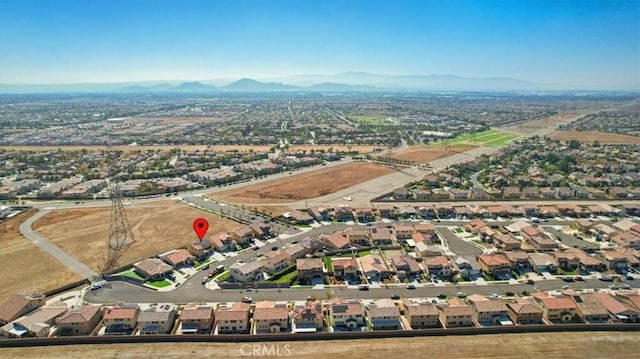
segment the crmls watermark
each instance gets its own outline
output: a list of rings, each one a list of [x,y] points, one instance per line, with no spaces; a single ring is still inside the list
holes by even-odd
[[[241,346],[240,351],[242,356],[252,356],[257,357],[266,356],[287,357],[291,355],[291,344],[245,344]]]

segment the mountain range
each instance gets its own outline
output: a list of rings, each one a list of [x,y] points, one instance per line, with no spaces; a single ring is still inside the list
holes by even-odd
[[[120,83],[97,83],[26,85],[0,83],[0,93],[83,93],[87,92],[132,93],[201,93],[240,92],[369,92],[392,91],[546,91],[569,90],[598,90],[639,91],[639,84],[631,84],[598,88],[588,88],[573,86],[547,84],[525,81],[506,77],[474,78],[449,75],[389,75],[350,71],[332,75],[299,75],[273,78],[255,79],[243,78],[236,80],[178,81],[155,81]]]

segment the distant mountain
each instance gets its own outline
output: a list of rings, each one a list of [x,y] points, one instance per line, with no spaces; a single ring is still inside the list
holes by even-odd
[[[212,85],[208,85],[197,82],[185,82],[171,89],[172,92],[214,92],[218,90],[218,88]]]
[[[302,89],[306,91],[332,92],[367,92],[380,91],[381,89],[373,86],[359,85],[352,85],[340,83],[328,82],[323,82],[325,83],[315,84]]]
[[[222,87],[222,89],[227,91],[248,92],[279,92],[296,90],[300,90],[299,87],[276,82],[263,82],[252,79],[244,78],[239,80]]]

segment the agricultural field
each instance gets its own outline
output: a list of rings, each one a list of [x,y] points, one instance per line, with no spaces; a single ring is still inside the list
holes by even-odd
[[[202,217],[208,220],[210,226],[208,231],[209,235],[222,231],[230,231],[242,226],[238,223],[191,207],[180,202],[167,201],[125,206],[126,213],[131,226],[135,242],[123,255],[118,263],[122,265],[143,259],[163,252],[172,249],[184,246],[197,239],[193,233],[192,224],[195,218]],[[102,268],[107,252],[107,240],[109,232],[110,207],[56,210],[49,213],[34,223],[34,229],[43,235],[66,252],[98,272]]]
[[[27,240],[20,234],[19,227],[22,222],[36,213],[36,209],[30,209],[14,217],[0,221],[0,277],[2,277],[2,284],[0,288],[0,303],[12,295],[18,293],[45,292],[81,279],[81,278],[56,259]]]
[[[485,358],[489,359],[498,358],[632,358],[640,349],[637,333],[621,332],[563,332],[561,333],[538,333],[400,338],[366,339],[335,341],[309,341],[230,343],[154,343],[91,345],[72,345],[14,348],[4,348],[1,353],[8,358],[117,358],[122,359],[146,357],[178,358],[187,356],[196,357],[244,358],[248,357],[273,356],[313,359],[336,358],[348,359],[371,358]],[[273,354],[253,355],[254,344],[260,354],[263,347],[266,353]]]
[[[505,147],[512,141],[520,136],[512,133],[496,130],[488,130],[480,132],[462,135],[446,141],[447,146],[466,145],[471,145],[493,147]],[[432,146],[441,146],[445,145],[445,141],[442,140],[432,143]]]
[[[399,160],[403,160],[418,164],[425,164],[432,161],[466,151],[475,148],[475,146],[469,145],[456,145],[457,146],[446,147],[448,148],[431,146],[411,146],[395,152],[391,157]]]
[[[611,133],[607,133],[598,131],[583,131],[557,130],[549,134],[549,138],[565,141],[575,140],[586,143],[592,143],[597,140],[602,144],[640,144],[640,136],[634,136]]]
[[[250,204],[250,208],[257,204],[277,204],[290,203],[301,200],[314,198],[329,194],[378,177],[394,173],[396,169],[383,165],[365,162],[359,162],[335,166],[312,171],[297,175],[231,190],[211,194],[207,197],[212,199],[235,204]]]

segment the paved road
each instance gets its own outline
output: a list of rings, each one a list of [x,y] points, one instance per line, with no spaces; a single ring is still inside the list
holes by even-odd
[[[70,269],[84,278],[91,278],[97,276],[98,274],[90,268],[65,252],[60,248],[33,230],[32,226],[34,222],[48,213],[50,211],[42,210],[22,223],[19,228],[20,232],[24,237],[61,262]]]
[[[543,226],[544,230],[551,234],[564,244],[570,247],[585,249],[597,249],[600,247],[595,243],[580,239],[574,236],[565,233],[561,231],[554,228],[547,226]]]
[[[445,239],[450,250],[458,255],[471,255],[475,256],[483,254],[483,250],[476,246],[457,237],[449,228],[445,227],[436,227],[436,231]]]
[[[482,285],[458,283],[441,286],[432,284],[411,290],[401,286],[386,288],[372,288],[368,291],[363,291],[353,288],[291,289],[264,289],[248,291],[235,289],[231,290],[208,290],[198,283],[190,282],[174,291],[168,292],[159,292],[122,282],[111,282],[101,289],[87,292],[84,299],[91,303],[112,303],[120,301],[135,303],[152,303],[171,302],[175,303],[198,302],[228,302],[239,301],[245,296],[251,296],[254,301],[265,300],[277,301],[298,300],[305,300],[309,295],[321,299],[326,299],[330,295],[334,297],[365,299],[389,298],[393,293],[408,298],[436,297],[439,293],[452,297],[459,292],[463,292],[468,295],[475,293],[485,295],[497,294],[504,295],[509,291],[517,294],[525,290],[531,292],[539,290],[544,291],[559,289],[566,283],[557,279],[537,281],[535,285],[519,284],[492,284]],[[589,278],[583,282],[577,282],[569,283],[572,289],[607,288],[611,283]],[[629,284],[638,287],[632,280]]]

